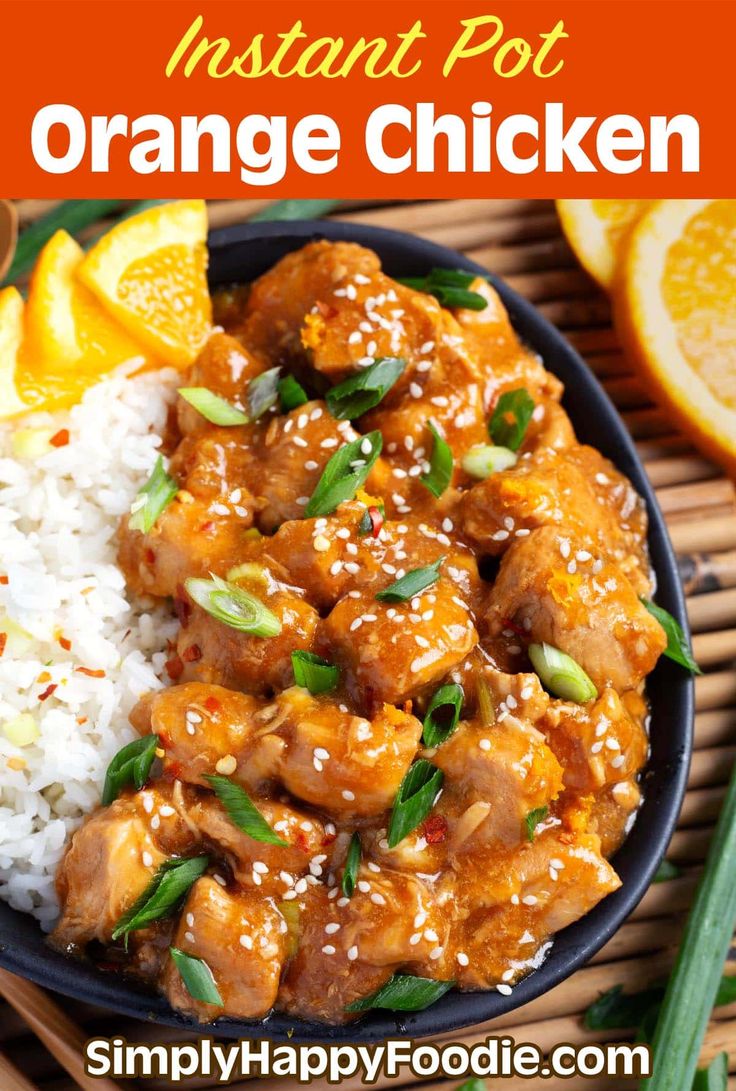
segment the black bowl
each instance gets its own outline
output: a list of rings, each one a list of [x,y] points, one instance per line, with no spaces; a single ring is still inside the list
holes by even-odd
[[[515,987],[509,997],[494,991],[466,994],[452,992],[426,1011],[398,1017],[384,1012],[370,1013],[357,1024],[336,1028],[306,1023],[277,1013],[261,1024],[222,1019],[212,1030],[225,1037],[266,1037],[281,1040],[376,1040],[399,1035],[420,1037],[471,1026],[503,1014],[545,993],[579,968],[606,943],[643,896],[665,851],[677,819],[686,782],[691,746],[693,687],[691,677],[670,661],[663,658],[647,682],[651,706],[651,754],[644,778],[644,802],[628,838],[613,861],[624,885],[584,917],[557,935],[547,961]],[[649,545],[658,584],[657,601],[674,615],[687,632],[685,605],[672,548],[654,495],[626,429],[599,383],[563,337],[526,301],[494,277],[494,283],[522,340],[539,353],[549,369],[565,383],[564,403],[581,440],[597,447],[623,471],[646,501],[650,520]],[[239,224],[210,234],[210,281],[213,286],[252,280],[287,253],[316,238],[356,241],[377,251],[387,272],[395,276],[420,275],[434,266],[461,268],[484,275],[488,271],[453,251],[407,234],[342,222]],[[50,950],[34,919],[0,904],[0,965],[53,990],[124,1014],[199,1032],[201,1027],[175,1013],[162,998],[143,991],[127,980],[69,960]]]

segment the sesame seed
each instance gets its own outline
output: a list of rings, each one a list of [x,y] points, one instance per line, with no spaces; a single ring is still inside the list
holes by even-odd
[[[365,893],[370,893],[370,885],[366,880],[362,880],[357,883],[357,887],[360,892]]]
[[[230,775],[235,772],[237,765],[237,761],[234,755],[228,754],[219,759],[215,766],[216,772],[222,775]]]
[[[184,935],[185,940],[190,943],[194,943],[195,939],[194,934],[190,931],[186,931]]]
[[[248,950],[252,950],[253,946],[253,941],[251,937],[245,934],[241,934],[239,938],[239,942],[241,946]]]
[[[507,996],[512,994],[512,988],[508,984],[500,983],[496,985],[497,991],[503,995]]]
[[[478,746],[481,750],[486,751],[490,751],[492,746],[490,738],[483,738],[479,740]]]
[[[359,954],[357,945],[353,945],[348,949],[347,953],[347,957],[349,961],[355,961],[358,957]]]
[[[443,946],[438,946],[431,951],[429,955],[430,960],[436,961],[443,956],[444,950]]]
[[[423,393],[421,385],[415,382],[411,382],[409,387],[409,391],[412,397],[416,399],[421,398]]]
[[[330,541],[323,535],[317,535],[313,541],[313,547],[317,552],[324,552],[330,549]]]
[[[253,870],[260,874],[267,874],[269,870],[267,866],[264,862],[260,861],[255,861],[252,866],[253,866]]]
[[[377,905],[382,906],[386,904],[385,898],[379,892],[373,892],[370,897],[372,903]]]
[[[341,794],[344,799],[348,801],[352,801],[356,798],[353,792],[347,789],[343,789]]]
[[[458,952],[456,956],[457,961],[461,966],[466,967],[469,965],[469,959],[466,953],[462,952]]]
[[[537,904],[537,897],[533,895],[525,895],[522,900],[524,905],[532,906]]]
[[[142,856],[142,861],[144,866],[148,868],[153,865],[153,858],[150,852],[146,851],[143,851]]]
[[[336,952],[336,948],[332,945],[329,944],[322,947],[322,953],[329,955],[334,955]]]

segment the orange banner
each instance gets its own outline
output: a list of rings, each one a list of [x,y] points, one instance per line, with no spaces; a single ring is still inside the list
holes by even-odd
[[[125,0],[6,3],[2,3],[4,55],[1,73],[2,194],[39,197],[238,196],[442,197],[467,196],[733,196],[731,99],[727,86],[736,24],[736,5],[717,2],[477,2],[276,2],[264,3]]]

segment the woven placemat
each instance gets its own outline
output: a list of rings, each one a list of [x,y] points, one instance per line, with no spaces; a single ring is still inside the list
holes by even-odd
[[[633,991],[662,978],[670,966],[736,753],[736,509],[734,485],[716,465],[697,453],[686,438],[674,431],[667,414],[651,404],[621,351],[611,325],[609,303],[577,263],[561,233],[553,205],[546,201],[498,200],[463,200],[399,204],[349,202],[339,219],[406,230],[462,251],[500,276],[535,305],[581,353],[615,403],[634,438],[665,515],[686,585],[695,656],[705,672],[696,682],[695,749],[686,800],[667,857],[683,870],[678,878],[652,887],[634,913],[589,965],[548,994],[496,1021],[447,1038],[470,1043],[502,1029],[519,1041],[532,1041],[545,1048],[561,1042],[601,1042],[606,1036],[584,1030],[580,1014],[599,993],[618,983]],[[67,1091],[78,1086],[39,1043],[16,1012],[0,1001],[0,1050],[43,1091]],[[192,1036],[141,1023],[66,1000],[63,1006],[84,1035],[122,1035],[131,1041],[178,1040]],[[736,1074],[736,1007],[719,1008],[709,1026],[702,1061],[724,1049],[733,1055],[731,1069]],[[241,221],[264,205],[262,201],[210,201],[210,222],[215,227]],[[543,1080],[548,1091],[624,1091],[626,1080]],[[53,202],[18,201],[21,223],[31,222]],[[269,1080],[270,1091],[293,1091],[293,1080]],[[154,1091],[172,1091],[169,1081],[147,1080],[141,1085]],[[525,1091],[529,1080],[503,1080],[506,1091]],[[209,1086],[206,1081],[191,1078],[183,1085],[194,1090]],[[341,1086],[352,1091],[361,1081],[350,1079]],[[315,1080],[312,1091],[326,1091],[327,1085]],[[89,229],[90,237],[101,232],[102,222]],[[729,1091],[736,1090],[736,1076],[731,1076]],[[410,1081],[397,1080],[389,1081],[397,1088]],[[248,1081],[249,1090],[262,1081]],[[621,1039],[618,1030],[607,1037]]]

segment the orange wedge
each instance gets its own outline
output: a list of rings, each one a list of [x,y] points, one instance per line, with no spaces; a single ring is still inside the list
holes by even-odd
[[[0,419],[8,418],[24,411],[28,408],[18,392],[16,381],[18,359],[23,336],[23,321],[24,303],[20,294],[13,286],[0,290]]]
[[[89,289],[79,281],[76,275],[85,255],[77,243],[64,231],[58,231],[43,248],[33,272],[25,315],[25,338],[20,358],[18,385],[27,401],[44,407],[66,405],[80,398],[85,389],[123,362],[136,359],[140,366],[161,364],[106,312]]]
[[[594,199],[584,200],[567,199],[556,201],[556,207],[564,233],[578,259],[590,275],[607,291],[612,285],[620,257],[624,250],[628,236],[639,219],[654,202],[650,200],[610,200]]]
[[[632,231],[614,297],[615,318],[625,347],[636,360],[655,397],[669,407],[679,423],[698,445],[732,472],[736,472],[736,232],[736,200],[669,200],[656,203]]]
[[[191,363],[209,334],[212,322],[210,298],[206,278],[207,253],[206,248],[207,216],[205,202],[191,199],[155,206],[116,225],[91,250],[79,268],[79,277],[105,307],[130,334],[167,362],[181,369]]]

